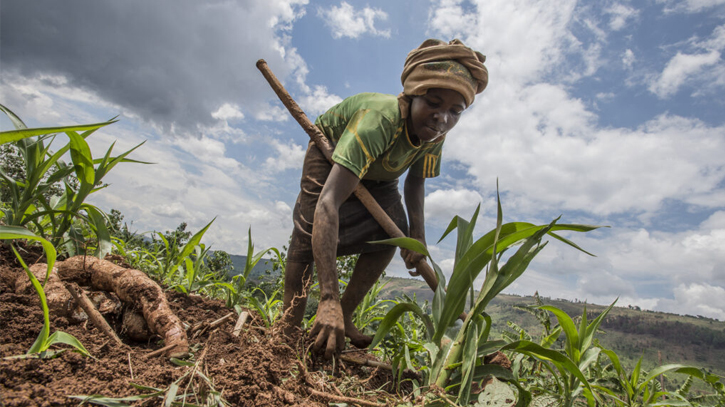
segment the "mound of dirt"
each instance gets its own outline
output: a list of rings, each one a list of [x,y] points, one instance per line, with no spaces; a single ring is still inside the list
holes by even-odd
[[[63,317],[51,316],[51,332],[62,331],[75,336],[91,352],[91,359],[69,350],[51,359],[25,358],[8,358],[23,354],[30,348],[42,327],[42,312],[36,295],[15,295],[14,282],[23,271],[10,250],[0,244],[0,365],[0,406],[76,406],[82,401],[71,396],[100,395],[104,397],[120,398],[160,392],[156,395],[127,404],[149,406],[162,405],[170,390],[178,387],[177,396],[187,394],[186,403],[202,403],[204,398],[220,397],[233,406],[325,406],[332,402],[352,404],[351,395],[363,405],[383,405],[394,400],[392,378],[389,371],[338,361],[334,363],[315,359],[305,351],[305,338],[300,338],[297,344],[291,346],[281,339],[276,329],[265,329],[254,313],[239,337],[232,334],[236,319],[236,313],[211,330],[207,324],[221,319],[234,311],[225,307],[223,302],[194,295],[189,296],[170,291],[165,292],[170,307],[187,328],[192,353],[186,360],[175,362],[162,356],[146,356],[164,346],[160,337],[141,343],[132,341],[119,332],[125,346],[118,346],[90,323],[75,323]],[[41,250],[30,247],[22,254],[28,264],[44,261]],[[363,352],[356,352],[355,358],[375,358]],[[120,321],[108,321],[113,327],[120,327]],[[55,350],[66,347],[56,345]]]

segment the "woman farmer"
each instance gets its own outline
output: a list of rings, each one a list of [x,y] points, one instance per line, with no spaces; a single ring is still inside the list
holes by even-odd
[[[356,347],[367,347],[373,339],[361,333],[352,322],[352,313],[395,255],[395,248],[387,245],[374,245],[366,242],[389,238],[352,192],[360,181],[403,232],[425,244],[424,211],[425,179],[439,175],[442,146],[447,134],[457,123],[462,113],[486,87],[488,79],[484,56],[455,39],[451,43],[430,39],[408,54],[401,78],[404,90],[399,96],[370,93],[365,93],[349,97],[317,118],[316,124],[335,147],[332,166],[314,144],[310,143],[304,160],[300,192],[294,210],[294,225],[285,271],[284,305],[285,313],[283,321],[286,333],[291,334],[300,324],[303,317],[314,263],[317,269],[321,297],[311,335],[316,336],[315,351],[324,351],[327,358],[343,349],[346,335]],[[336,256],[360,254],[347,288],[339,299]],[[404,249],[400,251],[407,267],[411,268],[424,256]],[[407,219],[398,190],[398,178],[407,171],[404,189]]]

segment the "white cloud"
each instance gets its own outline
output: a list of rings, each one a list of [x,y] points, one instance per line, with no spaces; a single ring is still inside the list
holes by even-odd
[[[313,117],[323,113],[333,106],[341,102],[343,100],[338,96],[333,94],[329,94],[325,86],[314,86],[314,90],[312,92],[305,95],[300,99],[299,103],[308,116]]]
[[[613,100],[614,99],[616,95],[614,93],[610,92],[601,92],[596,94],[596,98],[601,101],[605,102],[609,102]]]
[[[224,103],[214,112],[211,113],[212,117],[219,120],[223,120],[227,121],[231,119],[243,119],[244,115],[236,104]]]
[[[578,210],[597,215],[632,212],[657,211],[666,199],[707,202],[717,207],[718,184],[725,176],[725,160],[719,152],[725,151],[725,143],[722,138],[723,127],[709,127],[697,120],[668,115],[657,116],[638,129],[597,127],[597,117],[583,102],[569,94],[567,85],[548,82],[547,72],[551,73],[562,61],[564,50],[571,49],[573,36],[569,30],[573,17],[573,3],[566,2],[555,7],[546,2],[489,2],[464,16],[460,2],[445,2],[438,6],[445,10],[458,10],[461,17],[453,24],[451,19],[456,13],[447,11],[446,25],[436,19],[441,11],[433,11],[431,25],[446,37],[454,28],[465,32],[464,43],[487,54],[491,81],[487,89],[464,115],[446,145],[446,156],[465,164],[479,191],[491,191],[498,178],[510,208],[519,213],[549,213],[553,211]]]
[[[496,87],[512,83],[517,85],[533,82],[563,62],[564,54],[576,46],[576,41],[567,28],[574,13],[576,1],[572,0],[558,1],[555,8],[546,2],[515,0],[474,1],[476,11],[464,10],[461,1],[446,1],[435,2],[430,22],[430,26],[437,36],[444,38],[454,38],[458,36],[469,46],[487,55],[487,63],[491,76],[488,92]]]
[[[107,177],[112,186],[92,195],[91,202],[103,208],[117,208],[142,231],[174,229],[181,221],[188,222],[190,230],[197,231],[216,216],[216,221],[205,235],[204,242],[220,249],[236,254],[245,253],[246,231],[251,225],[253,232],[253,238],[258,247],[280,246],[287,242],[291,229],[291,210],[286,203],[259,197],[273,189],[267,176],[260,171],[252,171],[226,155],[225,147],[218,140],[203,139],[189,139],[173,148],[170,144],[151,140],[131,155],[133,159],[153,161],[155,165],[121,164]],[[109,134],[123,136],[124,144],[130,142],[132,131],[125,130],[125,123],[116,128],[109,128]]]
[[[714,29],[708,38],[701,40],[695,35],[684,43],[689,46],[688,50],[680,49],[668,62],[659,75],[652,75],[648,89],[662,99],[666,99],[678,92],[681,87],[687,84],[702,83],[708,85],[698,87],[691,96],[699,96],[707,94],[716,88],[725,86],[725,66],[721,58],[722,51],[725,47],[725,25],[720,25]]]
[[[631,69],[633,65],[636,60],[634,53],[631,49],[627,49],[622,55],[622,62],[623,64],[626,69]]]
[[[281,106],[272,105],[265,103],[261,103],[259,107],[255,113],[254,118],[261,121],[272,121],[283,122],[289,120],[290,114],[285,107]]]
[[[166,217],[179,219],[181,221],[192,218],[191,214],[185,207],[185,206],[178,202],[174,202],[169,204],[164,203],[152,207],[151,211],[154,215]]]
[[[621,277],[609,271],[593,272],[583,273],[577,282],[577,291],[581,293],[581,298],[595,301],[605,297],[605,303],[608,299],[610,301],[619,296],[636,296],[636,292],[631,282],[626,281]],[[612,293],[617,293],[613,299]]]
[[[387,20],[388,14],[380,9],[374,8],[366,7],[361,10],[357,10],[349,3],[342,1],[339,7],[333,6],[325,11],[323,8],[318,9],[318,14],[332,30],[333,38],[339,38],[343,37],[358,38],[364,34],[368,33],[374,36],[390,37],[390,30],[380,30],[375,27],[376,20]]]
[[[695,54],[684,54],[679,52],[669,61],[661,74],[650,84],[649,89],[651,92],[664,99],[676,93],[680,87],[688,80],[700,72],[706,67],[716,64],[720,59],[720,53],[714,50],[707,53]]]
[[[705,49],[718,50],[723,50],[725,47],[725,25],[720,25],[713,30],[711,37],[702,42],[697,44],[699,46]]]
[[[717,212],[693,230],[673,233],[649,231],[643,228],[630,229],[616,224],[602,236],[591,236],[587,234],[574,234],[568,238],[599,257],[589,257],[554,240],[537,256],[523,276],[506,291],[529,296],[537,289],[541,295],[556,298],[577,299],[599,304],[610,304],[615,298],[620,297],[619,305],[633,304],[647,309],[684,314],[701,315],[722,319],[725,308],[721,294],[725,288],[725,216],[722,212]]]
[[[242,167],[241,163],[234,159],[226,156],[226,145],[220,140],[210,138],[205,135],[201,137],[179,137],[170,142],[193,157],[193,162],[210,163],[216,166],[229,170],[233,170]]]
[[[31,78],[25,77],[9,72],[4,72],[0,84],[0,92],[3,96],[2,103],[32,127],[34,122],[40,127],[89,123],[99,120],[86,110],[76,108],[77,105],[105,108],[117,112],[121,109],[118,106],[102,99],[93,93],[71,85],[64,75],[41,75]]]
[[[611,230],[571,236],[576,243],[600,257],[592,258],[554,241],[533,262],[530,270],[507,291],[530,295],[537,289],[543,295],[609,304],[618,296],[621,302],[664,311],[665,297],[682,298],[696,308],[700,303],[691,284],[714,293],[725,286],[725,245],[723,233],[724,214],[718,212],[701,225],[674,232],[658,231],[650,222],[663,212],[666,201],[698,206],[698,210],[720,210],[725,199],[721,186],[725,175],[724,141],[725,126],[707,124],[695,118],[663,113],[642,120],[642,125],[633,128],[601,127],[597,115],[581,100],[572,96],[578,79],[596,72],[604,61],[596,62],[596,57],[612,55],[596,19],[587,20],[572,1],[557,5],[525,0],[474,2],[475,10],[465,9],[461,0],[438,1],[430,17],[435,36],[446,38],[458,36],[468,45],[487,54],[491,83],[464,115],[446,144],[446,157],[462,163],[473,181],[465,187],[471,196],[445,200],[450,187],[428,194],[425,209],[443,212],[460,201],[476,202],[475,194],[485,198],[492,196],[498,178],[504,202],[504,213],[514,220],[549,219],[549,215],[568,214],[614,226]],[[710,85],[720,64],[719,54],[725,29],[718,28],[707,38],[699,42],[692,39],[676,45],[695,47],[687,55],[705,55]],[[609,8],[605,20],[611,30],[622,30],[639,17],[639,11],[627,6]],[[621,67],[631,71],[637,62],[646,62],[647,53],[635,54],[633,45],[621,54]],[[679,72],[691,80],[702,80],[695,63],[688,69],[680,65]],[[725,307],[718,305],[697,313],[716,317]],[[582,24],[595,39],[577,39]],[[572,73],[571,57],[585,61]],[[614,92],[596,94],[598,100],[610,100]],[[687,289],[673,290],[683,283]],[[607,218],[627,220],[610,222]]]
[[[625,27],[628,20],[632,19],[636,19],[639,15],[639,11],[633,8],[620,3],[616,3],[604,11],[608,14],[612,16],[609,23],[610,28],[614,31],[618,31]]]
[[[301,169],[305,154],[307,148],[292,142],[283,143],[278,140],[274,139],[270,143],[276,151],[277,155],[272,157],[268,157],[264,164],[265,170],[271,173],[276,173],[284,171],[288,169]]]
[[[484,211],[493,207],[494,202],[488,202],[484,205],[484,199],[478,192],[467,189],[439,189],[427,194],[425,201],[425,215],[427,223],[436,223],[440,225],[446,225],[453,217],[458,216],[468,219],[473,215],[473,212],[478,204],[482,204]]]
[[[725,320],[725,288],[711,285],[705,283],[703,284],[681,284],[674,289],[675,298],[672,300],[662,300],[657,304],[657,310],[679,314],[700,315],[721,320]]]
[[[713,213],[710,217],[701,224],[701,228],[705,230],[721,229],[725,230],[725,211],[718,211]]]
[[[663,3],[666,5],[665,12],[668,13],[684,12],[689,13],[696,13],[725,4],[725,0],[686,0],[682,1],[678,0],[657,0],[658,3]]]

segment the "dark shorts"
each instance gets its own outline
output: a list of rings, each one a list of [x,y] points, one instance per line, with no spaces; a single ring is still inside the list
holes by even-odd
[[[293,215],[294,227],[286,261],[304,263],[313,262],[311,236],[315,209],[322,189],[332,167],[315,145],[310,143],[304,160],[300,191],[295,206]],[[389,245],[370,244],[366,242],[390,238],[387,234],[353,193],[342,205],[339,212],[339,230],[337,256],[374,252],[389,249]],[[398,181],[376,181],[362,180],[361,182],[404,234],[408,231],[407,219],[398,189]]]

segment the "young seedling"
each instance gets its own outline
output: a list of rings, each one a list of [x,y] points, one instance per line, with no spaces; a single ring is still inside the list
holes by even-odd
[[[12,226],[0,226],[0,240],[15,240],[22,239],[39,242],[42,246],[46,256],[47,264],[47,270],[43,285],[38,280],[29,269],[11,241],[11,247],[15,255],[22,266],[36,291],[39,297],[43,314],[43,326],[37,338],[29,350],[26,355],[19,357],[29,357],[33,355],[38,355],[41,357],[51,357],[57,355],[57,352],[50,352],[49,349],[52,345],[62,343],[72,346],[78,352],[86,356],[91,356],[84,346],[77,339],[71,335],[60,331],[57,331],[50,335],[50,323],[49,310],[45,293],[43,286],[49,277],[56,259],[56,250],[50,242],[36,235],[27,229],[22,227]]]

